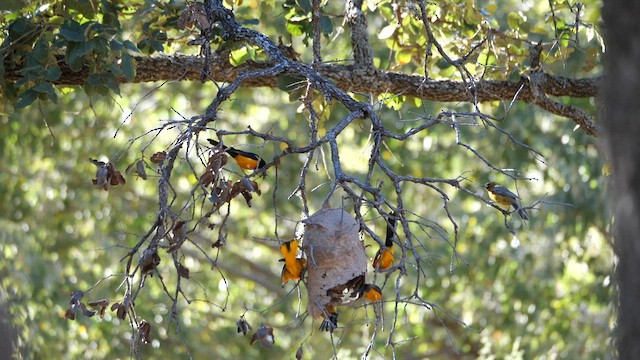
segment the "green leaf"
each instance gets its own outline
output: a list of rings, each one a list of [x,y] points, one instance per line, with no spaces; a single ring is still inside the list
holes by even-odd
[[[158,52],[163,52],[164,50],[164,43],[163,41],[153,40],[150,43],[153,50],[157,51]]]
[[[51,83],[47,82],[43,82],[33,87],[32,90],[39,93],[47,95],[49,99],[53,101],[54,103],[57,102],[57,96],[53,87]]]
[[[496,12],[497,8],[497,4],[493,3],[494,4],[486,4],[488,5],[484,6],[484,10],[489,14],[493,14]]]
[[[248,48],[245,46],[242,47],[234,50],[230,52],[229,56],[229,60],[232,66],[238,66],[244,63],[249,60]]]
[[[120,95],[120,91],[119,82],[116,76],[112,74],[106,73],[107,74],[102,74],[102,78],[106,87],[115,93],[119,95]],[[108,93],[106,94],[102,94],[104,95],[108,95]]]
[[[378,35],[378,39],[386,39],[392,37],[395,32],[397,27],[396,24],[389,24],[382,29]]]
[[[60,78],[61,74],[61,70],[59,66],[57,64],[46,69],[45,72],[44,76],[45,80],[52,82],[57,80]]]
[[[123,43],[115,39],[112,39],[109,43],[111,50],[115,51],[119,51],[122,49],[123,45]]]
[[[412,53],[408,51],[400,51],[396,53],[395,57],[396,61],[399,65],[403,65],[411,63],[412,59]]]
[[[122,72],[125,78],[129,81],[133,81],[136,73],[135,68],[134,62],[132,58],[129,54],[123,52],[122,57],[122,61],[121,66]]]
[[[98,58],[105,58],[109,56],[110,56],[110,51],[109,44],[106,38],[102,36],[99,36],[92,39],[91,42],[93,45],[93,50]]]
[[[133,53],[138,54],[140,53],[140,51],[133,42],[129,41],[130,40],[125,40],[123,43],[124,48]]]
[[[547,28],[540,26],[534,26],[530,29],[530,33],[535,34],[543,35],[547,35],[549,31],[548,30]]]
[[[300,36],[304,34],[304,31],[305,25],[299,22],[293,22],[289,21],[286,26],[287,30],[291,35],[296,36]]]
[[[303,78],[294,77],[286,75],[281,75],[283,76],[278,76],[277,80],[277,84],[278,88],[282,90],[287,92],[291,92],[300,87],[303,82]]]
[[[108,64],[106,67],[107,71],[108,70],[106,74],[102,74],[106,76],[107,74],[111,76],[118,77],[123,76],[123,72],[120,66],[118,66],[115,64]]]
[[[116,76],[112,73],[101,73],[99,74],[90,74],[85,85],[85,91],[89,95],[96,94],[96,93],[104,96],[108,96],[111,91],[119,95],[120,94],[119,83]]]
[[[79,23],[73,20],[67,20],[62,26],[59,31],[59,35],[65,39],[71,42],[84,42],[87,40],[83,31]]]
[[[308,13],[312,11],[312,6],[309,0],[296,0],[297,5],[301,7],[304,12]]]
[[[399,96],[394,94],[384,93],[378,96],[378,100],[382,102],[387,108],[397,111],[401,108],[407,97],[403,96]]]
[[[446,69],[452,66],[451,65],[451,64],[444,59],[440,58],[436,63],[436,66],[441,69]]]
[[[18,18],[9,25],[9,34],[8,38],[11,42],[15,41],[21,43],[26,43],[25,39],[33,38],[35,41],[35,36],[28,36],[35,33],[36,27],[32,22],[27,20],[23,18]]]
[[[88,76],[87,79],[86,83],[93,86],[97,86],[96,87],[101,85],[101,81],[100,76],[99,74],[92,74]]]
[[[110,1],[105,0],[101,0],[101,6],[103,18],[102,19],[102,23],[107,26],[111,27],[115,29],[120,29],[120,24],[118,18],[118,12],[116,6]]]
[[[322,16],[320,20],[320,24],[321,30],[325,35],[330,35],[333,31],[333,25],[330,17],[326,16]]]
[[[523,17],[518,13],[514,12],[512,12],[508,14],[507,22],[510,28],[516,30],[518,30],[520,26],[524,21]]]
[[[496,58],[494,54],[488,50],[484,50],[478,55],[477,62],[481,65],[494,65],[496,62]]]
[[[31,89],[29,89],[20,95],[20,99],[19,100],[16,104],[16,108],[24,108],[28,106],[34,102],[38,97],[38,92],[35,91]]]
[[[86,42],[78,43],[74,42],[69,44],[66,55],[66,61],[72,71],[77,72],[81,70],[84,63],[84,56],[90,53],[94,48],[94,42]]]
[[[27,65],[30,66],[37,65],[35,64],[44,66],[47,62],[49,58],[49,54],[51,50],[51,48],[46,40],[42,36],[35,44],[31,52],[28,57]]]

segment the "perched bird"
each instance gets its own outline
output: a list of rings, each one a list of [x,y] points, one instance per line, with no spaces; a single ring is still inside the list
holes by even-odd
[[[242,169],[249,170],[254,170],[259,169],[265,166],[266,162],[258,155],[254,153],[247,152],[240,150],[234,148],[221,145],[224,150],[233,158]],[[206,139],[214,146],[220,146],[219,142],[212,139]]]
[[[387,218],[387,225],[386,232],[385,245],[380,247],[375,256],[372,263],[374,269],[379,270],[384,270],[389,268],[393,264],[394,260],[394,245],[393,240],[395,236],[396,224],[397,221],[395,211]]]
[[[324,308],[323,313],[324,319],[320,327],[320,331],[328,331],[332,332],[338,325],[338,314],[336,306],[352,303],[352,301],[357,301],[363,298],[370,302],[377,302],[382,300],[382,290],[377,285],[365,283],[366,276],[363,274],[352,279],[346,283],[327,290],[326,293],[330,296],[331,300]]]
[[[281,277],[283,286],[290,280],[296,281],[301,279],[306,265],[306,260],[302,258],[297,258],[297,255],[299,240],[291,240],[280,245],[280,250],[285,258],[281,260],[285,263],[282,270]]]
[[[382,300],[382,290],[377,285],[373,284],[365,284],[359,289],[358,290],[365,299],[371,302],[377,302]]]
[[[324,310],[325,314],[325,318],[321,324],[319,329],[322,331],[328,331],[332,333],[334,329],[338,328],[338,315],[339,315],[334,306],[329,304],[325,306]]]
[[[488,191],[489,197],[494,201],[502,205],[508,206],[512,206],[521,218],[528,221],[528,216],[524,209],[521,208],[517,201],[519,199],[518,196],[506,188],[494,182],[490,182],[485,184],[484,188]]]

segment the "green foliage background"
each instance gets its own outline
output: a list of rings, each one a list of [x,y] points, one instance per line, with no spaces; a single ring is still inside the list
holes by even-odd
[[[316,330],[319,323],[304,317],[306,293],[281,287],[275,226],[282,241],[294,236],[302,205],[292,194],[304,159],[290,157],[259,183],[263,195],[253,200],[251,209],[240,199],[233,200],[228,244],[219,251],[207,247],[215,233],[204,229],[195,241],[218,263],[214,270],[193,247],[184,249],[184,262],[191,272],[191,280],[181,282],[190,303],[180,299],[177,322],[171,317],[171,304],[158,277],[150,278],[136,304],[140,316],[152,323],[152,343],[142,348],[144,357],[183,358],[292,358],[301,343],[307,358],[328,358],[334,348],[340,358],[360,358],[373,336],[371,358],[391,358],[393,348],[386,343],[396,311],[395,348],[397,358],[606,358],[612,355],[611,334],[614,318],[613,255],[606,236],[610,226],[604,203],[606,166],[597,148],[597,140],[574,128],[574,124],[518,102],[499,126],[544,155],[542,161],[492,128],[462,126],[463,140],[498,167],[511,168],[536,180],[516,183],[525,204],[543,200],[526,225],[509,219],[518,229],[518,240],[506,230],[502,214],[471,197],[442,184],[461,234],[457,250],[465,260],[456,260],[451,272],[451,242],[454,230],[436,193],[410,183],[402,189],[413,202],[405,206],[439,227],[411,230],[422,235],[419,251],[428,276],[422,279],[409,265],[407,278],[377,276],[376,283],[384,286],[383,324],[376,325],[373,305],[340,312],[342,328],[331,337]],[[92,187],[95,168],[87,158],[109,158],[121,171],[137,159],[165,149],[178,131],[165,131],[141,154],[152,137],[147,135],[129,147],[128,141],[165,121],[201,114],[218,90],[212,84],[182,83],[117,85],[105,75],[85,87],[86,93],[69,89],[47,90],[54,72],[45,60],[40,72],[21,84],[4,84],[4,114],[0,119],[0,302],[7,304],[22,358],[128,358],[131,327],[108,310],[104,319],[83,317],[71,322],[63,318],[71,291],[93,288],[87,298],[119,300],[121,280],[122,258],[154,221],[157,203],[156,177],[145,181],[127,175],[127,184],[105,192]],[[527,47],[513,37],[550,41],[555,36],[567,43],[550,50],[545,69],[582,77],[599,73],[597,26],[577,33],[582,42],[571,46],[571,23],[565,22],[566,32],[551,32],[546,3],[527,4],[515,1],[491,1],[483,7],[473,2],[449,1],[428,7],[438,18],[436,35],[457,58],[480,39],[479,29],[489,26],[510,35],[493,48],[487,47],[478,58],[475,75],[503,79],[526,74]],[[74,8],[66,2],[51,3],[51,17],[34,17],[28,21],[68,25],[70,17],[82,25],[91,19],[106,25],[106,8],[117,7],[120,18],[109,23],[119,31],[96,31],[96,44],[115,39],[135,52],[195,52],[184,44],[188,36],[174,28],[182,2],[131,2],[127,4],[86,1]],[[458,145],[451,125],[444,123],[405,141],[388,141],[382,156],[400,174],[442,178],[467,177],[463,185],[481,195],[485,181],[495,180],[515,188],[510,179],[495,173],[470,152]],[[307,119],[285,91],[261,88],[240,90],[225,105],[215,128],[234,131],[252,128],[287,137],[300,145],[308,141]],[[411,13],[411,2],[366,2],[377,67],[423,75],[424,35],[410,17],[396,26],[394,6]],[[307,62],[305,1],[244,1],[234,12],[274,39],[283,34]],[[442,111],[472,111],[468,104],[426,103],[400,96],[378,99],[379,114],[386,126],[402,133]],[[368,127],[349,128],[339,138],[345,170],[364,177],[368,152]],[[275,327],[275,349],[266,349],[236,333],[235,322],[247,309],[246,318],[255,328],[262,323]],[[346,59],[350,44],[344,36],[333,38],[341,24],[340,16],[328,15],[324,25],[326,61]],[[327,172],[321,159],[307,188],[319,187],[310,197],[312,212],[319,209],[326,192]],[[224,141],[262,154],[266,158],[281,150],[244,136],[228,136]],[[319,102],[321,133],[347,114],[341,106]],[[187,191],[197,181],[183,163],[174,175],[175,191]],[[459,75],[435,56],[427,67],[432,78],[455,78]],[[433,307],[393,302],[397,286],[400,297],[410,295],[418,280],[419,295]],[[584,21],[598,24],[600,2],[585,2]],[[176,282],[173,266],[166,257],[157,269],[166,283]],[[68,46],[69,37],[39,39],[49,43],[44,52]],[[483,112],[501,116],[508,103],[481,104]],[[252,49],[240,47],[231,52],[239,62],[252,58]],[[343,2],[328,2],[324,14],[340,14]],[[68,18],[56,18],[59,4],[67,4]],[[372,257],[378,245],[366,237],[368,257]],[[595,114],[596,104],[583,99],[579,104]],[[20,15],[1,14],[6,25]],[[16,14],[36,13],[35,3]],[[128,52],[109,48],[110,57]],[[558,13],[571,13],[558,2]],[[384,226],[372,220],[382,234]]]

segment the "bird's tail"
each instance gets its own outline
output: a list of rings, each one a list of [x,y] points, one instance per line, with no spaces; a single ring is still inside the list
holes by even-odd
[[[518,214],[523,220],[527,220],[529,219],[527,214],[525,210],[518,205],[517,203],[513,202],[512,205]]]
[[[211,145],[216,146],[220,145],[221,144],[217,141],[212,139],[207,139]],[[227,147],[223,145],[222,145],[223,149],[225,149],[226,151]]]

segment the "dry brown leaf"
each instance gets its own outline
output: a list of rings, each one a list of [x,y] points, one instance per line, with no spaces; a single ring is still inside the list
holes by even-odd
[[[190,278],[190,273],[189,269],[181,264],[178,264],[177,267],[177,272],[179,276],[183,278],[188,279]]]
[[[245,335],[252,329],[251,325],[247,322],[244,316],[244,315],[239,318],[236,323],[237,327],[237,332],[240,333],[242,332],[244,336]]]
[[[100,300],[94,301],[88,303],[87,305],[94,307],[99,307],[100,317],[103,318],[106,312],[106,309],[110,302],[108,299],[104,299]]]
[[[159,264],[161,259],[157,252],[157,249],[153,248],[154,249],[146,249],[144,252],[142,257],[140,261],[140,265],[142,274],[146,274],[146,273],[155,269]]]
[[[157,152],[153,154],[150,158],[151,162],[155,164],[159,164],[163,162],[166,158],[167,156],[166,152],[162,151],[161,152]]]

